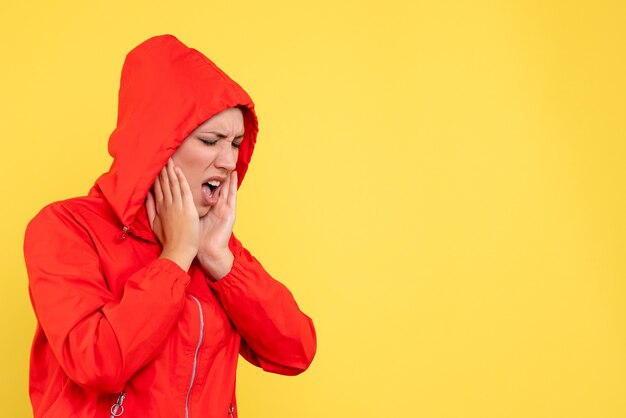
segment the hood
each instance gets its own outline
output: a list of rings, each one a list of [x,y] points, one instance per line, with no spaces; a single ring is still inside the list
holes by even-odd
[[[120,85],[117,125],[109,138],[108,151],[114,160],[108,172],[98,178],[95,187],[101,191],[124,227],[130,227],[141,213],[145,216],[144,201],[157,174],[184,139],[198,126],[216,114],[231,107],[241,107],[244,118],[244,136],[240,149],[236,168],[240,185],[246,173],[255,144],[258,128],[254,105],[247,93],[203,54],[185,45],[172,35],[163,35],[148,39],[129,52],[123,66]]]

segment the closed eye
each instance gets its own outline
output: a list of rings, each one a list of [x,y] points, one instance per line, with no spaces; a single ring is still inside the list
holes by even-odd
[[[239,149],[243,140],[243,134],[240,134],[234,138],[232,144],[233,148]]]
[[[215,145],[217,142],[217,140],[209,140],[201,138],[198,138],[203,144],[211,146]]]
[[[202,143],[209,146],[213,146],[216,145],[219,140],[220,139],[210,139],[212,140],[202,138],[198,138]],[[241,137],[236,137],[232,142],[231,144],[233,148],[239,149],[243,140],[244,139],[240,136]]]

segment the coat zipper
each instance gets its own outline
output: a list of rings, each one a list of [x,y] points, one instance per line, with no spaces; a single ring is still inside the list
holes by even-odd
[[[229,407],[229,411],[228,411],[230,418],[234,418],[234,407],[232,403],[230,403]]]
[[[110,411],[111,413],[110,418],[113,418],[121,416],[124,412],[124,408],[122,404],[123,404],[126,394],[123,390],[119,395],[117,399],[116,403],[111,406]]]
[[[204,318],[202,308],[200,303],[198,299],[192,295],[189,295],[196,303],[198,306],[199,315],[200,319],[200,327],[199,340],[195,351],[193,365],[192,374],[186,398],[185,407],[185,418],[189,418],[189,403],[191,392],[195,378],[196,374],[199,350],[203,339],[204,323]]]

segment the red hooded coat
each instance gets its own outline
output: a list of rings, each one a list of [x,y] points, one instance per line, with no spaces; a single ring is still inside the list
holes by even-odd
[[[109,417],[113,408],[128,417],[236,417],[235,378],[238,355],[270,372],[293,376],[307,369],[316,351],[316,338],[312,322],[298,307],[288,289],[271,277],[233,235],[229,245],[235,257],[231,272],[219,281],[209,280],[195,261],[187,273],[169,259],[159,259],[161,248],[149,225],[143,202],[157,174],[182,141],[201,123],[227,108],[238,106],[243,110],[245,131],[237,163],[238,180],[243,180],[255,143],[258,129],[253,103],[244,90],[198,51],[189,48],[169,34],[149,39],[128,53],[122,72],[117,126],[109,140],[109,153],[115,158],[109,171],[100,177],[87,196],[56,202],[44,208],[27,226],[24,247],[30,294],[38,324],[31,352],[30,395],[35,417]]]

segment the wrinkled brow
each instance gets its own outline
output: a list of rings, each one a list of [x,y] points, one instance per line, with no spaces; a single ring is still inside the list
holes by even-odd
[[[219,131],[200,131],[197,133],[204,134],[209,134],[214,135],[221,139],[227,138],[229,136]],[[234,139],[239,139],[243,138],[244,134],[245,133],[242,133],[234,137]]]

